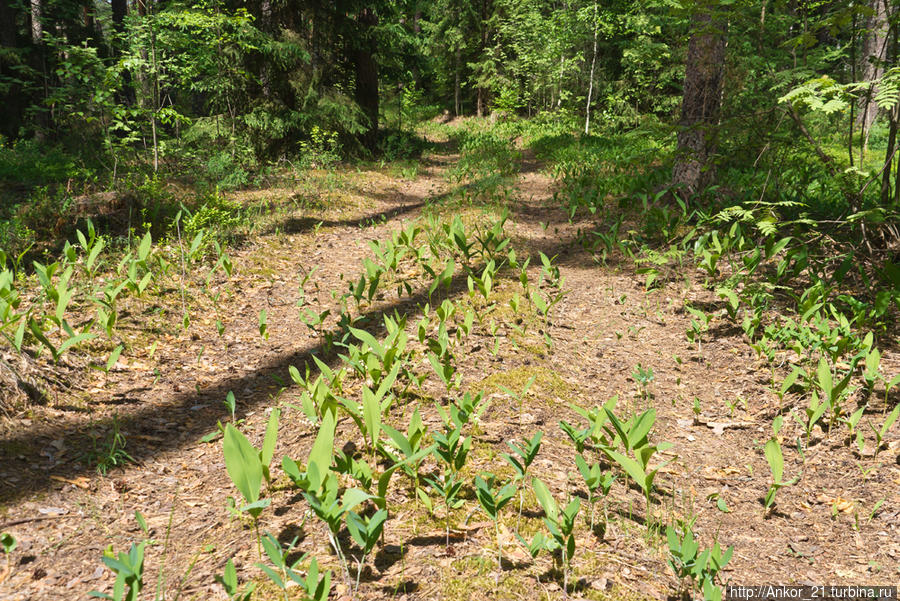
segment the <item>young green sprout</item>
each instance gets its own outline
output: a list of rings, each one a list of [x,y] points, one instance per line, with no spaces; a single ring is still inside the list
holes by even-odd
[[[770,468],[773,478],[773,482],[770,486],[764,501],[766,514],[768,513],[775,502],[775,498],[777,493],[781,488],[795,484],[800,479],[800,475],[788,482],[783,481],[783,473],[784,461],[781,446],[776,436],[766,442],[764,450],[764,454]]]
[[[348,511],[346,519],[347,527],[353,539],[359,546],[362,551],[362,555],[358,561],[355,588],[358,592],[362,568],[366,558],[371,552],[382,533],[389,513],[384,509],[380,509],[369,517],[365,517],[353,511]]]
[[[682,582],[686,579],[691,581],[693,587],[704,594],[704,599],[713,600],[722,598],[722,590],[716,583],[717,575],[729,562],[733,553],[733,546],[723,551],[717,541],[710,549],[700,550],[700,546],[689,526],[684,528],[684,533],[680,534],[671,526],[666,526],[666,534],[669,551],[669,558],[667,562],[675,574]]]
[[[569,501],[565,508],[561,510],[546,486],[541,480],[534,478],[532,484],[535,495],[545,512],[544,522],[553,540],[551,551],[558,548],[562,550],[563,578],[563,585],[564,595],[568,595],[568,576],[576,548],[576,543],[574,533],[575,521],[580,508],[580,499],[576,497]]]
[[[249,513],[253,519],[254,527],[258,529],[258,519],[264,508],[270,504],[271,499],[261,499],[261,485],[264,478],[267,483],[271,482],[269,467],[273,456],[278,430],[280,410],[276,408],[272,410],[265,433],[262,448],[257,450],[231,423],[226,425],[223,440],[223,452],[227,473],[234,484],[247,503],[238,510]]]
[[[616,478],[613,474],[603,474],[598,463],[589,464],[580,453],[575,459],[576,465],[589,491],[589,502],[591,506],[590,525],[591,532],[594,532],[595,516],[595,503],[601,497],[595,493],[599,490],[604,497],[608,496],[611,487]],[[606,509],[604,506],[604,519],[606,519]]]
[[[530,440],[525,442],[521,446],[507,440],[507,444],[518,457],[508,454],[503,454],[504,459],[516,470],[515,482],[524,483],[526,479],[528,469],[536,457],[540,449],[543,432],[539,430]],[[520,490],[520,499],[517,525],[520,520],[524,501],[524,490]]]
[[[897,420],[900,415],[900,403],[888,414],[880,429],[876,429],[870,422],[869,424],[870,428],[873,432],[876,438],[874,456],[877,457],[878,453],[886,447],[883,441],[886,434]]]
[[[426,478],[425,480],[444,501],[445,509],[445,523],[446,533],[445,546],[449,548],[450,518],[450,511],[462,506],[464,501],[457,498],[462,488],[462,482],[457,480],[457,476],[455,472],[448,474],[443,474],[436,478]]]
[[[0,576],[0,582],[2,582],[8,575],[11,569],[11,554],[18,544],[16,539],[9,532],[0,532],[0,548],[6,556],[6,566],[4,572]]]
[[[257,583],[251,583],[246,587],[243,590],[239,589],[236,569],[231,558],[229,558],[226,563],[223,575],[216,575],[214,579],[222,585],[230,601],[250,601]]]
[[[655,375],[652,367],[644,368],[639,362],[632,374],[632,376],[641,388],[641,398],[646,399],[650,396],[649,387],[655,378]]]
[[[498,545],[498,569],[496,581],[499,585],[499,579],[502,568],[502,542],[500,537],[499,524],[500,512],[516,494],[516,486],[512,483],[507,483],[498,489],[495,484],[495,475],[485,472],[484,477],[476,476],[474,482],[476,496],[482,509],[494,523],[496,540]]]
[[[313,557],[306,577],[301,577],[296,568],[309,554],[304,554],[293,562],[289,562],[289,558],[295,547],[296,539],[283,548],[280,542],[267,532],[261,541],[266,555],[274,567],[261,563],[256,564],[282,592],[285,600],[289,601],[290,597],[288,590],[292,583],[298,585],[304,593],[304,599],[311,601],[328,601],[332,573],[328,570],[320,575],[317,560]],[[228,572],[226,565],[226,577]]]

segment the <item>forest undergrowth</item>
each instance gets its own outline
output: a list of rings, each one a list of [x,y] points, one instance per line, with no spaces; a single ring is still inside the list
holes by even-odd
[[[790,197],[759,196],[759,173],[730,173],[722,190],[687,200],[665,185],[674,139],[651,122],[628,134],[578,137],[551,120],[488,122],[473,119],[420,124],[421,155],[403,160],[332,165],[274,174],[262,186],[194,195],[174,183],[148,182],[136,206],[76,220],[70,241],[0,255],[0,321],[4,382],[0,511],[0,598],[224,599],[437,598],[719,599],[727,584],[893,583],[900,577],[898,432],[897,274],[891,262],[865,261],[843,229],[814,227],[817,210]]]

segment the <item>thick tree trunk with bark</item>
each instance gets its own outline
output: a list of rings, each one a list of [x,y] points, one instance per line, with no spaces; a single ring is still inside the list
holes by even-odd
[[[16,27],[16,9],[11,2],[0,1],[0,46],[5,50],[0,56],[0,76],[13,79],[15,75],[14,67],[17,59],[15,50],[18,46]],[[0,103],[3,107],[3,117],[0,121],[0,135],[10,138],[17,136],[21,124],[24,107],[20,84],[11,84],[4,95],[0,99]]]
[[[87,0],[82,5],[82,22],[84,30],[84,37],[91,45],[96,46],[96,32],[94,8],[92,0]]]
[[[480,25],[481,29],[480,36],[479,57],[483,60],[485,56],[489,39],[489,30],[488,19],[491,9],[490,0],[482,0],[481,4]],[[480,82],[476,88],[476,114],[479,118],[484,116],[486,112],[486,108],[488,91]]]
[[[30,0],[31,18],[31,22],[30,22],[32,42],[34,45],[38,45],[42,43],[43,28],[42,17],[42,5],[41,0]]]
[[[712,184],[715,179],[715,168],[711,160],[716,148],[716,137],[720,112],[725,59],[725,23],[713,18],[711,10],[698,10],[692,18],[692,35],[689,43],[686,64],[683,97],[676,160],[673,171],[673,184],[682,186],[686,195],[690,195]]]
[[[48,88],[45,49],[43,42],[43,7],[42,0],[30,0],[30,27],[32,48],[31,64],[35,71],[41,74],[43,90],[42,100],[48,96]],[[35,137],[41,141],[44,137],[44,130],[49,127],[48,115],[44,109],[40,108],[36,115],[36,122],[38,126],[35,132]]]
[[[124,29],[124,21],[127,14],[127,0],[111,0],[112,20],[116,33],[121,34]]]
[[[261,0],[260,5],[259,29],[269,35],[274,35],[272,0]],[[269,61],[266,60],[261,63],[259,74],[263,97],[267,100],[271,98],[273,94],[272,90],[273,70]]]
[[[870,7],[873,12],[868,18],[861,56],[863,81],[870,84],[860,100],[860,111],[857,119],[863,138],[863,147],[867,146],[868,136],[871,127],[879,111],[874,99],[877,90],[874,84],[883,74],[887,50],[887,35],[888,27],[886,6],[886,0],[871,0]]]
[[[106,39],[111,48],[111,53],[113,57],[118,58],[122,53],[122,42],[121,37],[125,31],[125,21],[128,11],[128,0],[110,0],[113,29],[115,33],[114,39]],[[132,75],[131,71],[127,69],[122,69],[122,89],[119,98],[123,103],[130,105],[134,105],[136,101],[135,93],[132,81]]]
[[[374,149],[377,139],[379,111],[378,76],[378,66],[374,58],[375,42],[371,29],[377,22],[377,17],[371,9],[365,8],[359,14],[357,18],[359,29],[359,38],[355,43],[353,54],[353,59],[355,70],[355,98],[368,120],[368,128],[362,137],[363,144],[369,149]]]

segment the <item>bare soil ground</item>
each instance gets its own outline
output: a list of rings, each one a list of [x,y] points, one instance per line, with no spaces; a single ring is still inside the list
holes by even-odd
[[[581,489],[570,446],[559,429],[558,420],[578,421],[569,403],[592,408],[616,394],[625,413],[655,406],[658,416],[652,440],[674,442],[657,482],[659,490],[649,511],[639,491],[626,489],[620,477],[606,506],[609,520],[596,533],[580,526],[575,563],[576,597],[599,599],[660,599],[672,596],[679,586],[666,562],[666,543],[658,528],[677,519],[692,520],[705,546],[716,540],[736,551],[722,578],[735,584],[898,584],[900,580],[900,470],[897,426],[889,433],[887,451],[862,456],[839,435],[817,431],[804,459],[795,448],[803,429],[787,412],[794,400],[780,401],[772,389],[770,368],[758,361],[740,333],[723,318],[713,322],[700,351],[686,341],[685,301],[717,307],[719,301],[688,273],[648,294],[633,266],[614,257],[603,267],[575,242],[576,231],[591,223],[571,223],[552,201],[553,181],[532,161],[523,162],[507,228],[519,253],[557,255],[568,294],[551,312],[549,349],[536,337],[527,345],[502,327],[497,355],[490,336],[473,335],[465,340],[463,389],[484,389],[491,401],[476,437],[470,471],[504,473],[505,442],[545,431],[544,445],[533,470],[558,496]],[[167,591],[167,599],[225,599],[214,578],[232,556],[242,579],[261,580],[253,531],[226,511],[225,498],[236,493],[224,469],[221,445],[197,442],[228,416],[221,400],[233,390],[248,438],[258,444],[270,407],[297,402],[286,369],[303,364],[321,343],[297,317],[298,278],[315,269],[306,287],[307,299],[322,308],[335,308],[330,290],[342,291],[357,277],[370,240],[382,238],[419,215],[428,200],[453,190],[443,174],[456,158],[450,152],[431,156],[410,180],[384,169],[342,170],[329,195],[343,197],[335,207],[317,209],[305,204],[282,214],[232,252],[235,276],[213,282],[226,334],[216,335],[214,308],[196,280],[187,289],[196,316],[187,334],[180,330],[179,291],[133,307],[158,329],[151,338],[131,331],[132,349],[112,373],[92,372],[74,358],[66,368],[70,382],[44,404],[0,423],[0,530],[11,532],[20,542],[0,583],[0,600],[84,599],[90,590],[110,591],[114,577],[99,561],[107,545],[121,551],[142,537],[133,512],[145,515],[155,543],[148,547],[146,589]],[[533,561],[512,536],[517,518],[510,511],[501,528],[506,564],[497,582],[493,525],[471,503],[455,518],[449,546],[445,545],[442,509],[431,517],[401,489],[390,494],[396,504],[372,568],[364,573],[359,598],[436,599],[555,599],[564,596],[547,557]],[[295,491],[276,487],[260,527],[286,541],[300,535],[300,547],[336,569],[322,526],[306,518],[306,504]],[[785,475],[801,481],[780,491],[775,511],[765,518],[761,501],[772,479],[761,449],[779,412],[784,414]],[[115,415],[133,461],[100,476],[84,460],[94,441],[107,435]],[[298,412],[285,410],[275,456],[305,457],[315,433]],[[538,505],[529,499],[524,517],[530,534],[539,525]],[[632,376],[637,365],[653,370],[654,380],[644,389]],[[889,350],[882,361],[888,374],[900,371],[900,355]],[[399,308],[389,295],[370,308],[373,315]],[[501,387],[517,391],[534,375],[534,383],[522,400],[511,398]],[[264,308],[268,315],[268,341],[259,336],[257,317]],[[337,575],[333,598],[350,598],[350,588]],[[866,418],[880,424],[882,408],[874,399]],[[434,409],[421,405],[426,425],[440,424]],[[277,598],[271,587],[261,586],[255,599]],[[255,192],[290,198],[291,189]]]

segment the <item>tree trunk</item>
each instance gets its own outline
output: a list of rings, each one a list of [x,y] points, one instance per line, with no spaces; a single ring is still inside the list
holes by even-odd
[[[124,30],[124,21],[127,14],[127,0],[111,0],[112,19],[114,28],[117,34],[121,34]]]
[[[42,100],[48,97],[48,87],[45,50],[43,42],[43,11],[42,0],[30,0],[30,28],[32,47],[31,63],[34,69],[41,74],[43,90]],[[37,102],[39,107],[37,112],[35,136],[39,141],[44,139],[45,130],[49,125],[46,110],[41,106],[44,102]]]
[[[889,136],[885,153],[885,165],[882,174],[881,201],[882,206],[889,206],[891,198],[891,175],[897,135],[897,112],[895,107],[890,112]]]
[[[272,16],[273,16],[272,4],[272,0],[261,0],[260,5],[260,13],[259,26],[260,30],[271,36],[274,32]],[[268,100],[272,97],[272,89],[273,71],[272,64],[269,60],[264,60],[260,69],[260,81],[263,97]]]
[[[43,29],[42,18],[42,7],[41,0],[30,0],[31,17],[30,30],[31,32],[32,44],[36,46],[40,45],[42,42]]]
[[[850,51],[851,81],[856,81],[857,73],[857,56],[856,52],[857,38],[857,26],[858,22],[857,15],[854,11],[852,16],[851,25]],[[850,168],[854,167],[854,130],[856,115],[855,116],[856,103],[851,101],[849,115],[849,128],[847,146],[849,162]]]
[[[149,105],[148,101],[149,95],[148,78],[145,67],[148,62],[149,57],[148,52],[145,46],[141,46],[139,50],[141,61],[141,66],[134,69],[135,89],[134,91],[136,104],[140,107],[146,109]],[[139,21],[143,24],[147,22],[146,18],[149,12],[147,4],[150,0],[134,0],[133,8],[137,13],[140,18]]]
[[[593,44],[592,58],[589,79],[589,85],[586,103],[585,130],[584,131],[585,135],[589,135],[590,116],[594,77],[597,54],[598,38],[598,29],[597,2],[595,0],[594,5],[594,21]]]
[[[13,48],[17,47],[16,30],[16,24],[17,20],[16,15],[16,9],[11,2],[0,2],[0,46],[7,48]]]
[[[89,40],[90,45],[96,46],[96,43],[94,39],[96,34],[95,27],[94,9],[93,2],[87,1],[82,6],[83,23],[85,40]]]
[[[874,13],[868,18],[866,35],[863,43],[862,58],[863,81],[870,83],[861,99],[858,120],[862,142],[861,153],[867,147],[870,128],[874,122],[878,112],[878,107],[873,98],[877,91],[875,83],[883,74],[887,50],[887,33],[888,27],[886,5],[886,0],[871,0],[870,7]]]
[[[454,62],[454,98],[455,116],[459,118],[461,109],[460,103],[461,83],[460,65],[461,63],[461,50],[458,46],[455,51]]]
[[[480,23],[481,31],[480,40],[479,59],[483,61],[485,57],[489,36],[488,20],[489,16],[489,0],[482,0],[481,5],[481,18]],[[486,110],[487,92],[483,84],[484,70],[481,73],[481,80],[478,84],[476,90],[476,114],[479,118],[484,116]]]
[[[111,56],[117,58],[121,56],[123,43],[122,37],[125,32],[125,21],[128,11],[128,0],[111,0],[111,12],[114,36],[107,36],[107,42],[110,47]],[[128,69],[122,68],[122,90],[119,95],[119,99],[123,104],[134,105],[136,101],[136,97],[132,80],[132,72]]]
[[[0,56],[0,77],[14,79],[15,75],[14,66],[18,63],[16,49],[18,45],[16,26],[17,20],[16,9],[11,2],[0,1],[0,46],[5,50]],[[24,108],[21,87],[18,83],[11,83],[6,92],[0,99],[0,103],[3,107],[3,119],[0,119],[0,134],[8,138],[13,138],[17,136],[21,125]]]
[[[559,68],[559,72],[557,86],[557,96],[556,107],[558,110],[561,106],[562,92],[564,69],[564,54],[562,51],[560,54]]]
[[[900,120],[899,107],[895,106],[890,112],[890,123],[888,144],[885,153],[885,165],[882,172],[882,179],[881,200],[882,206],[889,206],[891,199],[891,191],[890,180],[896,145],[898,124],[898,120]],[[896,26],[892,26],[890,32],[892,40],[890,56],[891,60],[896,62],[900,46],[900,35]],[[898,200],[895,195],[894,202]]]
[[[712,184],[715,179],[715,167],[711,160],[716,148],[716,137],[721,104],[721,96],[725,59],[726,25],[719,19],[714,19],[710,8],[699,9],[692,17],[692,31],[687,54],[681,115],[679,126],[677,154],[673,171],[673,184],[682,186],[686,195],[690,195]]]
[[[377,18],[372,9],[366,8],[358,14],[359,34],[353,54],[353,59],[355,70],[355,99],[368,120],[368,127],[362,138],[363,143],[369,150],[374,149],[377,138],[379,114],[378,73],[378,65],[374,59],[375,41],[371,29],[377,22]]]

